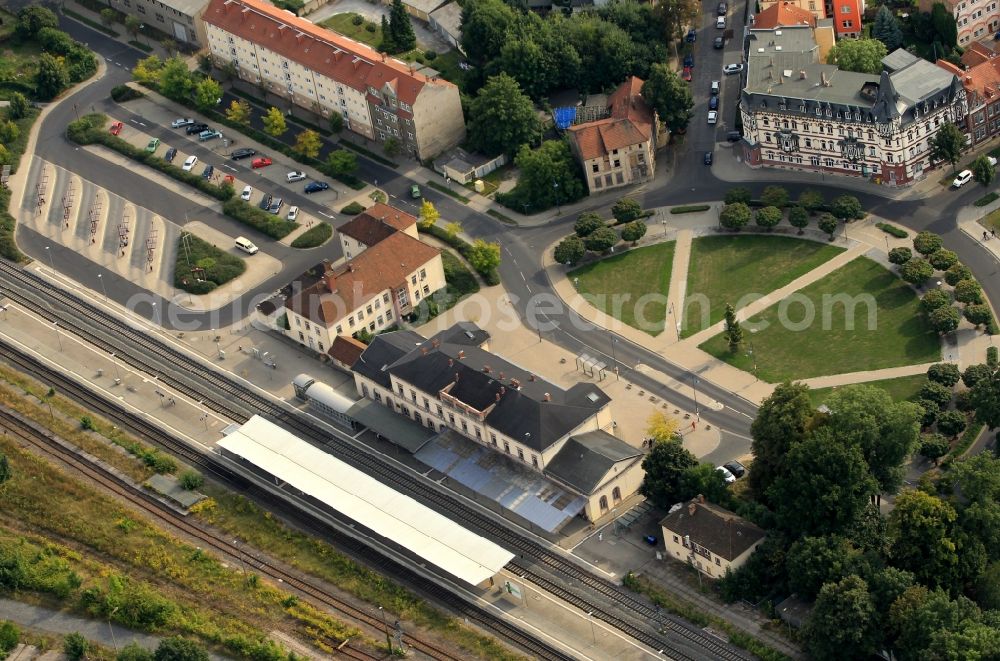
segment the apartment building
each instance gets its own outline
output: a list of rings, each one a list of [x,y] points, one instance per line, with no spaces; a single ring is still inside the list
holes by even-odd
[[[806,28],[784,28],[771,31],[751,31],[746,85],[741,94],[740,108],[744,139],[742,145],[746,162],[752,167],[769,167],[823,172],[829,174],[868,177],[878,183],[895,186],[906,185],[922,178],[933,165],[930,160],[930,139],[945,122],[964,123],[967,112],[966,92],[956,75],[900,49],[884,57],[881,74],[867,74],[844,71],[819,61],[817,45]]]
[[[756,15],[751,31],[767,30],[771,31],[783,28],[796,28],[807,27],[812,31],[812,36],[818,47],[818,62],[825,62],[830,51],[835,44],[836,36],[832,20],[824,18],[817,18],[815,13],[804,9],[789,1],[771,3],[768,7]]]
[[[764,541],[766,534],[764,530],[721,507],[705,501],[701,495],[684,504],[676,506],[661,522],[666,554],[676,560],[688,563],[707,576],[714,579],[723,577],[727,570],[735,570],[742,566],[758,546]]]
[[[352,367],[358,394],[381,404],[438,433],[453,432],[542,474],[587,500],[583,515],[594,521],[637,491],[642,482],[641,451],[605,431],[614,427],[609,406],[610,398],[595,384],[579,383],[565,389],[489,351],[489,334],[472,323],[462,322],[426,340],[410,330],[378,335]]]
[[[822,0],[758,0],[757,5],[759,9],[754,19],[754,26],[758,25],[760,16],[775,6],[790,6],[807,12],[817,20],[823,19],[827,17],[826,8],[826,3]]]
[[[377,203],[339,227],[337,232],[345,259],[351,259],[397,232],[402,232],[418,240],[417,219],[412,215],[382,203]]]
[[[202,16],[209,0],[107,0],[109,6],[127,15],[134,16],[144,23],[156,28],[169,35],[179,43],[201,48],[207,46],[207,41]]]
[[[862,28],[862,22],[865,10],[865,0],[827,0],[825,9],[827,16],[833,20],[834,27],[838,38],[857,38],[861,36]]]
[[[959,78],[966,92],[968,111],[961,126],[966,134],[968,146],[976,146],[1000,135],[1000,57],[996,52],[973,43],[963,56],[963,62],[975,62],[962,68],[944,60],[938,60],[937,66]]]
[[[998,10],[998,0],[920,0],[918,5],[921,12],[930,12],[935,3],[940,2],[951,12],[956,21],[958,33],[957,42],[959,46],[966,47],[972,42],[996,33],[1000,28],[1000,10]]]
[[[568,131],[571,149],[581,164],[590,194],[613,188],[630,185],[651,179],[655,170],[655,150],[659,146],[660,134],[659,118],[641,96],[642,80],[632,75],[608,99],[608,117],[571,126]]]
[[[422,160],[431,158],[462,141],[466,135],[458,88],[450,82],[421,72],[414,65],[397,60],[360,43],[320,27],[261,0],[210,0],[203,15],[210,52],[218,65],[233,63],[241,79],[259,85],[301,107],[325,116],[335,111],[343,116],[345,129],[382,144],[391,139],[397,141],[402,152]]]

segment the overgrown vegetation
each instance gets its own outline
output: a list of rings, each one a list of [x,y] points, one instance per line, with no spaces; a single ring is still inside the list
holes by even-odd
[[[243,274],[246,269],[245,261],[220,249],[216,246],[188,232],[182,232],[177,247],[174,271],[174,286],[192,294],[205,294]]]
[[[475,255],[477,246],[469,243],[457,235],[457,231],[449,231],[449,228],[443,228],[433,224],[428,226],[418,226],[419,231],[427,233],[449,245],[457,251],[479,270],[480,274],[487,285],[492,286],[500,284],[500,277],[496,267],[499,263],[499,255],[496,264],[481,270],[476,266],[477,262]]]

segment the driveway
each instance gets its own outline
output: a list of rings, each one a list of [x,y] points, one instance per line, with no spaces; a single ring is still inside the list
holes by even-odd
[[[335,15],[345,13],[356,13],[379,25],[382,15],[389,17],[390,6],[366,0],[335,0],[304,17],[305,19],[315,23],[319,23]],[[412,17],[411,21],[418,44],[423,50],[432,49],[439,53],[443,53],[451,50],[450,44],[443,39],[423,22]]]

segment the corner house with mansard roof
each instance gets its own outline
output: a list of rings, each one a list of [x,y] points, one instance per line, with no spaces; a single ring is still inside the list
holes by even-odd
[[[217,65],[234,63],[241,79],[262,86],[304,108],[328,117],[333,110],[342,114],[346,128],[366,138],[382,143],[391,138],[398,140],[403,152],[422,160],[432,158],[464,140],[465,128],[458,88],[429,69],[422,69],[380,53],[366,45],[320,27],[261,0],[211,0],[203,15],[210,51]]]
[[[746,83],[741,95],[740,109],[743,126],[742,146],[747,164],[753,167],[773,167],[869,178],[875,182],[895,186],[908,185],[922,178],[933,164],[930,159],[930,141],[944,122],[965,123],[967,94],[957,76],[901,49],[882,58],[883,70],[878,75],[844,71],[819,61],[817,47],[807,27],[774,29],[751,32]]]

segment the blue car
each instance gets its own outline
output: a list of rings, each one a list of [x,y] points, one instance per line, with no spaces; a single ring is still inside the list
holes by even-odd
[[[683,65],[689,67],[694,67],[694,59],[693,54],[688,54],[684,56]]]
[[[709,100],[709,110],[717,110],[719,104],[717,96],[711,96]]]
[[[685,39],[687,43],[694,43],[697,37],[697,33],[695,29],[691,28],[688,32]]]
[[[305,186],[304,191],[306,194],[310,194],[316,192],[324,191],[329,189],[329,184],[322,182],[317,181],[315,182],[310,182]]]
[[[202,177],[207,180],[211,179],[214,173],[214,166],[208,164],[203,171]]]

